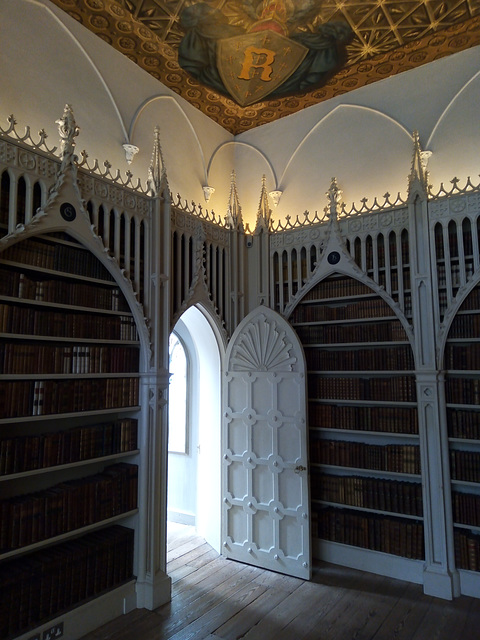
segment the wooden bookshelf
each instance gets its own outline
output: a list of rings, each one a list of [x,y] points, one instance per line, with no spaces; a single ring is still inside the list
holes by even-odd
[[[32,471],[47,470],[52,466],[68,465],[93,459],[111,456],[118,454],[128,454],[137,451],[137,419],[127,418],[93,425],[86,425],[58,431],[54,430],[22,436],[14,435],[0,436],[0,478],[15,474],[27,473]],[[16,426],[14,422],[10,427],[12,431]]]
[[[30,626],[37,626],[63,612],[124,583],[133,577],[133,530],[117,525],[113,526],[89,533],[80,538],[67,541],[50,548],[19,558],[8,560],[1,565],[2,577],[0,584],[0,631],[2,639],[16,637]]]
[[[14,638],[97,596],[132,581],[133,569],[134,530],[122,525],[137,514],[138,468],[135,463],[138,452],[139,344],[135,323],[123,293],[108,271],[89,251],[65,233],[26,239],[0,253],[0,478],[2,487],[0,541],[0,637]]]
[[[327,559],[332,548],[337,562],[336,544],[344,547],[342,564],[368,567],[378,553],[414,560],[424,559],[423,513],[416,391],[413,354],[405,330],[391,307],[365,284],[345,276],[330,276],[310,290],[295,308],[290,319],[304,347],[308,373],[311,481],[314,547],[322,553],[327,548]],[[391,575],[397,575],[398,562],[392,562]],[[398,275],[395,270],[393,285],[397,287]]]
[[[447,407],[447,424],[449,439],[449,456],[452,491],[452,506],[454,529],[454,542],[456,565],[460,570],[476,572],[480,571],[480,342],[480,287],[478,286],[471,291],[462,304],[450,327],[445,348],[444,365],[446,371],[445,388]]]
[[[2,516],[2,524],[0,528],[0,561],[3,555],[15,549],[24,549],[35,544],[103,521],[113,517],[133,511],[137,507],[138,469],[136,465],[125,463],[118,463],[104,468],[101,473],[55,484],[47,489],[9,498],[0,501],[0,508]]]

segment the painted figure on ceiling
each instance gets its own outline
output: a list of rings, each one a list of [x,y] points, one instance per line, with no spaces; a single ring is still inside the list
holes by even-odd
[[[332,72],[344,63],[345,55],[345,46],[351,36],[351,29],[347,24],[339,22],[319,23],[318,14],[319,3],[314,0],[305,0],[301,5],[290,0],[233,0],[225,5],[220,11],[201,1],[186,7],[181,14],[181,23],[186,32],[179,46],[178,59],[181,67],[203,84],[234,98],[243,107],[266,98],[305,92],[324,83]]]

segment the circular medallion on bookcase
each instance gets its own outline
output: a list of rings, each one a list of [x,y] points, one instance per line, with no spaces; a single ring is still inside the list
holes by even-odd
[[[338,264],[340,260],[340,256],[339,252],[335,251],[333,251],[329,253],[327,257],[327,261],[332,265]]]
[[[76,211],[74,207],[74,206],[67,202],[63,203],[60,207],[60,212],[63,219],[68,222],[72,222],[76,217]]]

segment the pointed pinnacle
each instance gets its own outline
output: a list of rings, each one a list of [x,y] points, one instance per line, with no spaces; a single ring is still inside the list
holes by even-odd
[[[162,183],[167,181],[166,169],[161,146],[160,139],[160,129],[158,125],[154,128],[154,142],[150,166],[148,172],[148,182],[150,187],[156,195],[160,194]]]
[[[269,226],[272,212],[268,203],[268,194],[266,188],[266,177],[264,174],[262,177],[262,186],[260,200],[257,215],[257,229],[260,225],[266,228],[270,227]]]
[[[242,212],[241,207],[239,200],[237,188],[236,183],[236,175],[234,170],[232,170],[231,175],[231,182],[228,206],[227,214],[227,218],[229,223],[232,228],[236,228],[243,224]]]
[[[429,159],[431,155],[431,151],[422,151],[420,144],[419,133],[415,130],[412,136],[414,145],[411,169],[409,180],[409,192],[411,192],[415,184],[419,185],[424,192],[428,191],[428,172],[426,168]]]

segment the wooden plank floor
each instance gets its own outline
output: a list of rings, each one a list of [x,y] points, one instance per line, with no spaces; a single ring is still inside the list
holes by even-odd
[[[215,552],[189,527],[169,523],[168,550],[168,572],[172,579],[172,601],[154,611],[136,610],[109,623],[84,637],[84,640],[330,640],[480,640],[480,600],[464,596],[450,602],[423,595],[421,586],[323,563],[316,564],[312,582],[284,576],[224,559]]]

